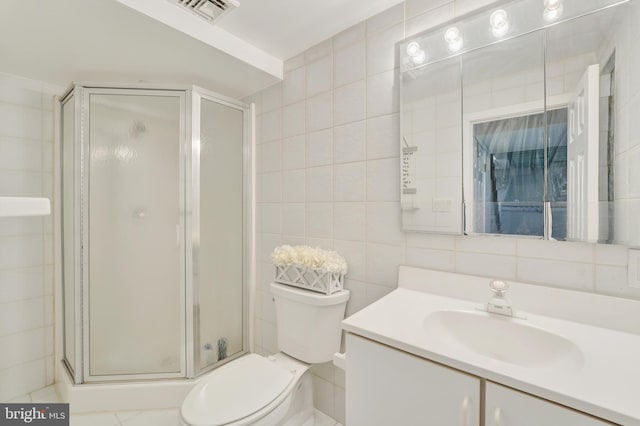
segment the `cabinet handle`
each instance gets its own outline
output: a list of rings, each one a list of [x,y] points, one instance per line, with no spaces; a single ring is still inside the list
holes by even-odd
[[[462,402],[462,425],[464,426],[468,426],[469,424],[469,397],[465,396]]]
[[[493,419],[494,421],[494,426],[501,426],[501,409],[497,407],[497,408],[494,409]]]

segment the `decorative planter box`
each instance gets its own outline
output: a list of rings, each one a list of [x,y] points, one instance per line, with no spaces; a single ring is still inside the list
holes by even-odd
[[[326,294],[328,295],[343,289],[344,281],[344,274],[326,272],[317,270],[307,269],[303,269],[293,265],[288,265],[284,266],[276,266],[275,282],[294,286]]]

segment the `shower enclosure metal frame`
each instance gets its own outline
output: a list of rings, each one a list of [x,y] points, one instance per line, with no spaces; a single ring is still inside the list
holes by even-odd
[[[62,296],[64,322],[63,327],[63,364],[75,384],[94,382],[137,380],[193,378],[249,352],[249,292],[254,278],[250,263],[254,250],[251,236],[254,225],[252,183],[253,107],[196,86],[147,84],[116,84],[76,83],[60,98],[61,112],[68,102],[72,102],[74,120],[73,127],[73,164],[77,167],[73,172],[73,230],[66,229],[69,223],[65,223],[65,195],[69,190],[61,192]],[[181,284],[180,321],[180,371],[176,373],[149,373],[99,376],[91,374],[89,368],[89,236],[88,227],[89,213],[88,202],[90,194],[88,190],[89,144],[88,107],[90,94],[132,94],[138,96],[169,96],[180,98],[180,156],[179,160],[180,196],[184,210],[180,215],[179,238],[184,248],[180,257]],[[242,350],[209,366],[200,368],[199,287],[198,277],[195,270],[200,259],[200,248],[199,244],[201,199],[200,194],[200,153],[201,105],[204,99],[242,112],[242,225]],[[65,276],[65,234],[68,230],[73,237],[73,277]],[[73,300],[73,348],[68,348],[67,311],[67,296]],[[65,188],[64,144],[63,135],[64,124],[60,128],[61,188]],[[67,279],[74,280],[72,295],[65,295]],[[73,353],[74,360],[67,359]]]

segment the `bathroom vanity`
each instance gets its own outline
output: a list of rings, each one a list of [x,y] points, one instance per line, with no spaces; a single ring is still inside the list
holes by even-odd
[[[640,302],[566,290],[510,282],[508,298],[515,312],[514,318],[483,311],[490,297],[489,278],[441,272],[401,266],[398,289],[345,320],[347,360],[346,365],[346,422],[351,426],[368,425],[459,425],[524,426],[557,425],[567,426],[640,425],[640,408],[637,403],[640,386],[640,369],[636,366],[640,355],[639,313]]]

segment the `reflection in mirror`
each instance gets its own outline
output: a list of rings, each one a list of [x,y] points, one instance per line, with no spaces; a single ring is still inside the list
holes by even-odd
[[[429,78],[422,78],[422,68],[402,75],[403,92],[402,149],[402,215],[404,229],[452,234],[460,234],[462,230],[462,178],[461,151],[461,74],[459,57],[431,65],[428,70]]]
[[[544,232],[544,195],[545,161],[544,133],[545,129],[544,113],[536,113],[481,123],[473,124],[473,189],[473,228],[480,233],[529,235],[542,236]],[[567,147],[566,143],[567,119],[566,107],[550,111],[547,115],[548,141],[547,154],[549,193],[559,203],[552,222],[553,226],[553,234],[562,238],[566,237],[566,212],[563,216],[561,205],[566,206],[566,193]]]
[[[567,193],[566,204],[549,193],[549,207],[554,214],[554,220],[558,215],[565,214],[567,225],[566,239],[572,240],[610,242],[628,242],[620,232],[616,238],[614,222],[618,222],[619,232],[624,228],[623,218],[615,219],[614,176],[617,165],[613,156],[614,140],[614,115],[615,98],[613,89],[615,82],[615,43],[613,39],[618,38],[618,45],[625,51],[624,44],[619,38],[624,26],[620,21],[622,14],[630,12],[625,6],[601,11],[546,30],[547,98],[563,93],[567,96]],[[562,235],[552,233],[551,238],[564,239]]]
[[[463,56],[463,140],[466,218],[465,229],[466,233],[483,233],[544,236],[545,141],[544,100],[544,41],[542,32],[537,32],[483,48]]]
[[[609,0],[565,0],[562,16],[544,14],[539,0],[517,0],[481,10],[476,14],[413,37],[400,44],[402,94],[401,115],[403,147],[414,146],[413,156],[403,156],[404,166],[402,201],[404,229],[451,233],[462,232],[453,227],[439,227],[438,219],[444,216],[457,217],[454,195],[463,192],[460,215],[465,233],[524,235],[542,238],[640,245],[640,227],[634,225],[635,218],[640,217],[640,141],[630,129],[640,111],[640,29],[637,23],[640,16],[640,0],[621,2]],[[460,157],[447,159],[449,166],[462,163],[461,187],[447,187],[447,196],[433,188],[440,177],[442,159],[437,157],[447,142],[457,144],[461,135],[460,151],[448,146],[449,153],[462,153]],[[439,129],[419,135],[414,123],[441,123],[439,99],[454,103],[458,94],[461,119],[457,122],[450,117],[451,132],[445,136]],[[509,22],[504,36],[493,34],[488,19],[498,9],[505,9]],[[415,42],[423,53],[419,61],[405,52],[409,44]],[[460,76],[460,87],[452,86],[449,80]]]

